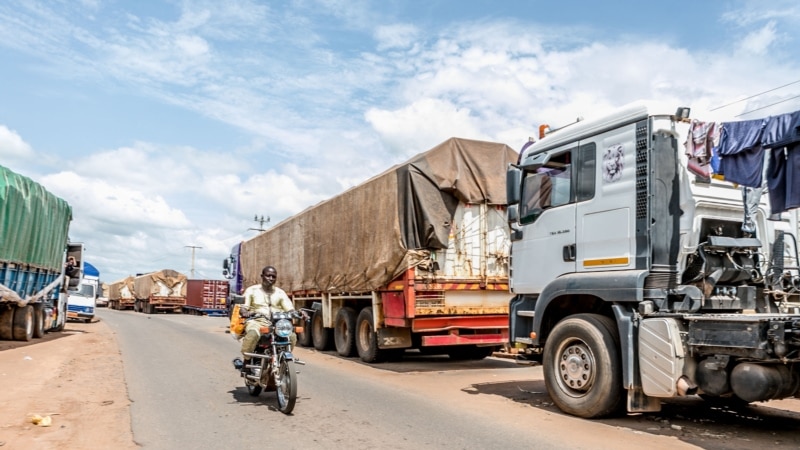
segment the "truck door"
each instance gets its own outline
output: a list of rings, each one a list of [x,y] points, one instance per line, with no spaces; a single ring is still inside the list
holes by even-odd
[[[576,262],[577,272],[634,269],[636,192],[635,124],[631,124],[581,140],[576,159],[579,167],[576,179],[576,228]]]
[[[574,272],[576,267],[575,252],[575,218],[576,212],[573,197],[573,179],[572,150],[567,149],[551,155],[546,163],[540,167],[524,170],[519,224],[522,230],[522,240],[515,243],[512,256],[512,275],[514,293],[540,293],[547,284],[562,274]]]

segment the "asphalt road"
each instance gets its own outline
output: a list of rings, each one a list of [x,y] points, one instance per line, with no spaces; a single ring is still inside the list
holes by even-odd
[[[755,417],[745,418],[730,432],[726,423],[732,416],[704,421],[708,410],[692,402],[667,406],[663,413],[590,421],[567,416],[555,409],[544,391],[540,367],[521,366],[512,361],[498,358],[460,362],[441,357],[407,355],[404,361],[367,366],[358,360],[298,347],[294,353],[308,364],[299,368],[299,399],[292,415],[287,416],[277,411],[274,393],[264,393],[255,398],[250,396],[230,361],[238,355],[239,343],[226,333],[228,319],[175,314],[147,314],[101,309],[98,315],[115,333],[124,362],[124,374],[130,399],[134,440],[147,449],[195,448],[400,449],[605,449],[750,448],[768,443],[771,448],[791,448],[800,426],[800,415],[793,413],[772,413],[771,408],[759,408]],[[781,428],[777,431],[763,425],[777,422]]]

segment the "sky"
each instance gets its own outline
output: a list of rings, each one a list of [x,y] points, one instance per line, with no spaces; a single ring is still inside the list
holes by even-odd
[[[800,110],[800,3],[795,1],[679,0],[668,2],[617,1],[461,0],[242,0],[6,0],[0,3],[0,164],[38,182],[73,206],[70,240],[86,244],[85,260],[97,267],[106,282],[161,269],[173,269],[197,279],[222,279],[221,264],[233,245],[452,137],[502,142],[518,150],[546,123],[555,128],[643,99],[665,114],[689,105],[694,119],[724,121],[753,119]]]

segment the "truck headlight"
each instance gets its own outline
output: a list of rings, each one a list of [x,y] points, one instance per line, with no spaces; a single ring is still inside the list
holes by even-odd
[[[292,323],[288,320],[284,319],[277,320],[275,327],[275,331],[278,336],[285,338],[290,336],[293,331],[294,327]]]

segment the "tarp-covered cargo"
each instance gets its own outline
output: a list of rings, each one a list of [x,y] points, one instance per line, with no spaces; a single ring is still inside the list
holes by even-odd
[[[288,291],[349,292],[365,292],[378,289],[410,268],[431,262],[431,252],[453,246],[454,216],[466,205],[488,205],[500,208],[506,205],[505,175],[508,164],[516,162],[518,153],[506,145],[489,142],[452,138],[426,152],[420,154],[345,192],[285,220],[241,245],[240,257],[246,286],[260,282],[260,270],[265,264],[275,265],[279,274],[279,286]],[[483,255],[482,259],[493,257],[505,260],[509,256],[505,254]]]
[[[141,275],[134,278],[134,294],[137,300],[146,300],[152,297],[186,297],[187,281],[187,277],[183,274],[171,269],[166,269]]]
[[[129,276],[125,278],[108,284],[108,296],[111,301],[127,300],[134,301],[134,277]]]
[[[38,183],[0,165],[0,263],[12,263],[28,265],[49,271],[62,272],[63,256],[68,238],[69,224],[72,218],[71,208],[67,202],[51,193]]]

